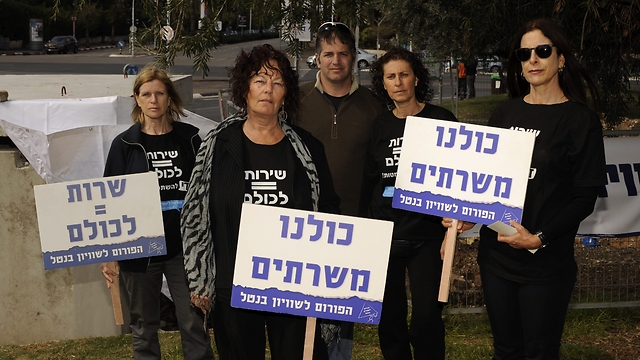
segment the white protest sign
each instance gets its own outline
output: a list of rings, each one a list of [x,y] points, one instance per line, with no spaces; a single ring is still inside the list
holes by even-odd
[[[231,304],[235,307],[303,316],[375,324],[379,323],[393,228],[392,222],[244,203],[243,208],[238,243]]]
[[[415,117],[409,116],[407,120],[404,135],[401,141],[402,150],[393,197],[393,207],[406,210],[489,225],[501,222],[507,224],[510,220],[521,221],[535,136],[531,133],[478,125]]]
[[[153,172],[138,174],[83,180],[34,186],[39,229],[45,270],[166,254],[166,248],[157,175]]]
[[[606,165],[609,183],[600,189],[593,213],[580,223],[578,234],[585,236],[614,237],[640,236],[640,198],[638,194],[640,167],[640,137],[624,137],[622,138],[604,138]]]

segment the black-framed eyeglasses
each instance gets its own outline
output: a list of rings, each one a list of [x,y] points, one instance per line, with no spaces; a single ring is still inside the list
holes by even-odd
[[[351,33],[351,32],[348,26],[343,23],[339,22],[324,22],[318,29],[318,33],[326,31],[329,31],[335,28],[336,29],[347,33]]]
[[[536,54],[540,59],[545,59],[550,57],[553,51],[553,44],[543,44],[537,46],[534,48],[520,48],[515,50],[515,54],[518,59],[522,62],[528,61],[531,56],[533,50]]]

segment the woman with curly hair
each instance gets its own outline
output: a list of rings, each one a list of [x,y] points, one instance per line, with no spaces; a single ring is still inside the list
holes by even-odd
[[[442,307],[438,300],[442,263],[440,252],[445,232],[439,217],[392,208],[392,201],[403,135],[407,116],[412,116],[453,121],[458,121],[450,111],[427,103],[432,98],[428,82],[428,73],[418,55],[401,48],[393,48],[380,58],[371,71],[374,92],[386,101],[391,110],[375,119],[372,128],[366,162],[361,196],[360,215],[394,222],[394,228],[383,303],[383,309],[378,330],[381,350],[385,359],[412,360],[412,345],[415,359],[444,359],[445,350],[444,335],[444,326],[441,316]],[[407,328],[407,298],[405,286],[405,272],[409,275],[412,304],[411,322]]]
[[[267,330],[272,359],[302,359],[304,347],[306,322],[304,317],[234,308],[230,305],[242,205],[244,202],[259,203],[275,194],[278,199],[272,206],[337,213],[339,209],[339,199],[335,192],[322,143],[305,131],[287,123],[287,118],[295,116],[299,107],[299,92],[297,76],[286,56],[269,45],[256,46],[248,53],[243,51],[236,60],[230,79],[233,100],[243,111],[226,119],[207,135],[198,153],[185,202],[181,222],[184,241],[185,264],[192,302],[206,313],[213,308],[213,327],[218,351],[221,359],[247,360],[264,359],[266,343],[265,326]],[[273,188],[255,190],[251,174],[285,174],[277,177],[259,178],[275,183]],[[320,331],[316,331],[314,359],[327,359],[327,351],[321,338]]]

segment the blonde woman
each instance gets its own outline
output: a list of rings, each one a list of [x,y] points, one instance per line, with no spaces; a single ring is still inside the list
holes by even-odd
[[[204,331],[202,312],[191,304],[185,273],[180,228],[180,213],[197,152],[201,142],[197,127],[179,121],[179,115],[184,115],[180,97],[167,73],[155,67],[145,67],[138,75],[134,84],[135,107],[132,112],[133,125],[113,140],[105,167],[104,176],[112,176],[152,171],[157,173],[160,187],[167,254],[162,256],[119,261],[115,266],[119,266],[120,275],[130,300],[129,315],[135,359],[161,359],[158,331],[160,327],[160,295],[163,273],[166,278],[175,307],[185,359],[214,359],[209,334]],[[153,161],[155,153],[170,153],[172,173],[165,172],[166,164]],[[117,275],[104,264],[100,267],[109,287]]]

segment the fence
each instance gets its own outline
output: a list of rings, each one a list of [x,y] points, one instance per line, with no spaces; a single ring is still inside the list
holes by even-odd
[[[640,306],[640,240],[637,236],[628,238],[605,238],[601,239],[587,238],[576,238],[574,250],[576,261],[578,265],[578,276],[572,297],[571,308],[595,308]],[[447,310],[451,313],[468,313],[484,311],[484,303],[478,265],[476,261],[478,244],[479,240],[475,238],[458,238],[449,298],[449,306]]]

